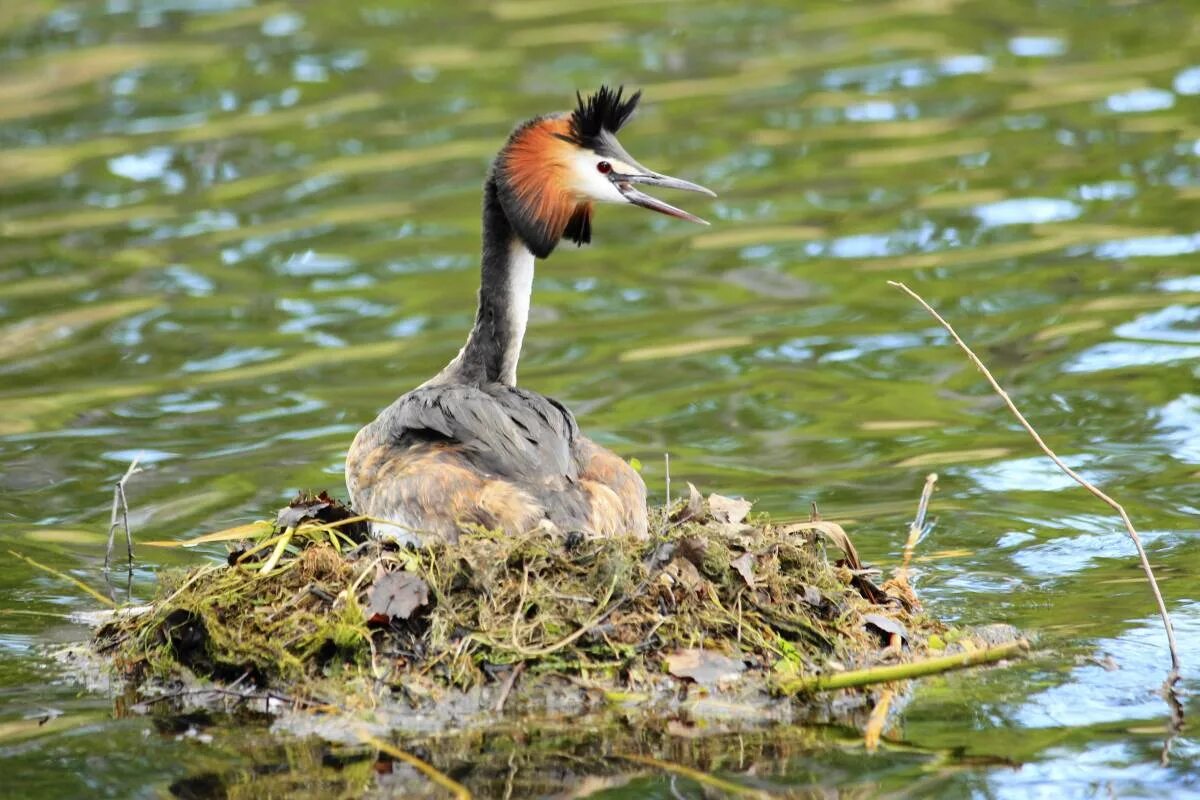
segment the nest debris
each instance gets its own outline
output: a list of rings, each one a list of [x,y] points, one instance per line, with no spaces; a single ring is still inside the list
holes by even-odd
[[[922,612],[906,582],[877,583],[878,572],[864,567],[842,527],[822,520],[780,525],[750,513],[750,503],[712,495],[706,500],[692,486],[690,497],[651,519],[652,538],[588,538],[537,529],[516,537],[481,529],[464,529],[458,541],[405,550],[369,538],[365,520],[325,494],[300,496],[271,523],[255,523],[192,541],[232,543],[228,560],[163,577],[157,599],[140,614],[119,614],[99,629],[93,645],[132,686],[161,692],[197,679],[283,693],[294,702],[348,709],[373,707],[382,693],[416,706],[445,705],[448,697],[469,698],[475,710],[502,708],[519,676],[522,712],[556,702],[537,695],[540,687],[567,685],[608,699],[652,704],[690,691],[804,699],[807,678],[903,662],[946,648],[957,635]],[[868,688],[849,689],[869,703]]]

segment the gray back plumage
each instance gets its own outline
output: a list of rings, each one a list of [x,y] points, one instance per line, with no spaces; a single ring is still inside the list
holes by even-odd
[[[580,469],[574,458],[574,443],[579,431],[573,415],[557,401],[523,389],[498,383],[489,383],[481,386],[462,384],[427,385],[405,394],[380,414],[374,424],[381,426],[379,432],[384,440],[399,446],[426,441],[443,441],[456,444],[467,459],[480,470],[492,475],[535,485],[564,480],[575,482]]]

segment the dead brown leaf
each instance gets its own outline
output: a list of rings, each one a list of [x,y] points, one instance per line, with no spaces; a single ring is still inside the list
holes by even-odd
[[[796,523],[784,529],[784,533],[806,532],[810,531],[815,532],[832,543],[842,551],[845,556],[847,564],[852,570],[862,570],[862,564],[855,548],[848,535],[839,524],[827,521],[815,521]]]
[[[676,557],[663,569],[663,574],[688,593],[697,594],[706,583],[695,565],[690,561],[684,558]]]
[[[312,521],[328,525],[341,522],[355,516],[353,510],[343,502],[329,496],[325,490],[319,493],[301,492],[286,506],[278,512],[275,524],[277,529],[298,528],[304,521]],[[369,529],[365,520],[338,526],[340,532],[357,542],[366,540],[369,534]]]
[[[875,605],[887,605],[898,599],[893,597],[882,590],[867,574],[872,571],[863,569],[852,571],[851,585],[859,592],[862,597]]]
[[[665,658],[668,670],[675,677],[689,679],[703,685],[713,685],[730,682],[738,679],[746,667],[740,659],[735,659],[716,651],[697,648],[678,650]]]
[[[319,519],[319,515],[333,505],[333,501],[323,490],[319,495],[313,496],[298,495],[286,506],[279,511],[276,520],[276,527],[282,529],[299,527],[300,522],[311,519]]]
[[[732,561],[729,565],[741,576],[751,590],[756,589],[756,583],[754,575],[754,569],[756,562],[755,556],[751,552],[747,552]]]
[[[863,616],[864,625],[869,629],[873,628],[885,634],[885,638],[889,638],[892,635],[898,635],[907,643],[909,639],[906,628],[900,623],[892,618],[877,614],[867,614]]]
[[[686,504],[671,514],[671,522],[679,523],[702,520],[705,516],[705,509],[703,497],[698,490],[692,483],[688,482],[689,496]]]
[[[698,568],[702,568],[708,553],[709,542],[701,537],[689,536],[678,541],[676,551],[678,556],[690,562]]]
[[[717,522],[736,524],[743,522],[751,510],[752,504],[742,498],[731,498],[715,494],[709,495],[708,502],[709,512]]]
[[[429,588],[425,581],[414,573],[399,571],[385,573],[375,580],[369,595],[366,616],[368,624],[385,625],[394,619],[406,620],[420,607],[428,605],[429,599]]]

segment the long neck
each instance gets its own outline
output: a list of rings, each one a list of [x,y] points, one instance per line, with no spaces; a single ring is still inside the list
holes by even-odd
[[[481,278],[476,319],[466,344],[455,359],[435,378],[435,382],[478,383],[499,382],[515,386],[518,361],[527,323],[534,270],[534,257],[515,233],[500,204],[494,177],[488,179],[484,190]]]

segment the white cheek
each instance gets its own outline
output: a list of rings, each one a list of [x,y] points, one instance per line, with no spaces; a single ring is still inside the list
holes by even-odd
[[[599,202],[622,203],[628,202],[606,175],[599,172],[597,165],[602,159],[591,153],[581,153],[573,157],[570,170],[572,188],[581,198]],[[620,171],[620,165],[614,164],[614,170]]]

